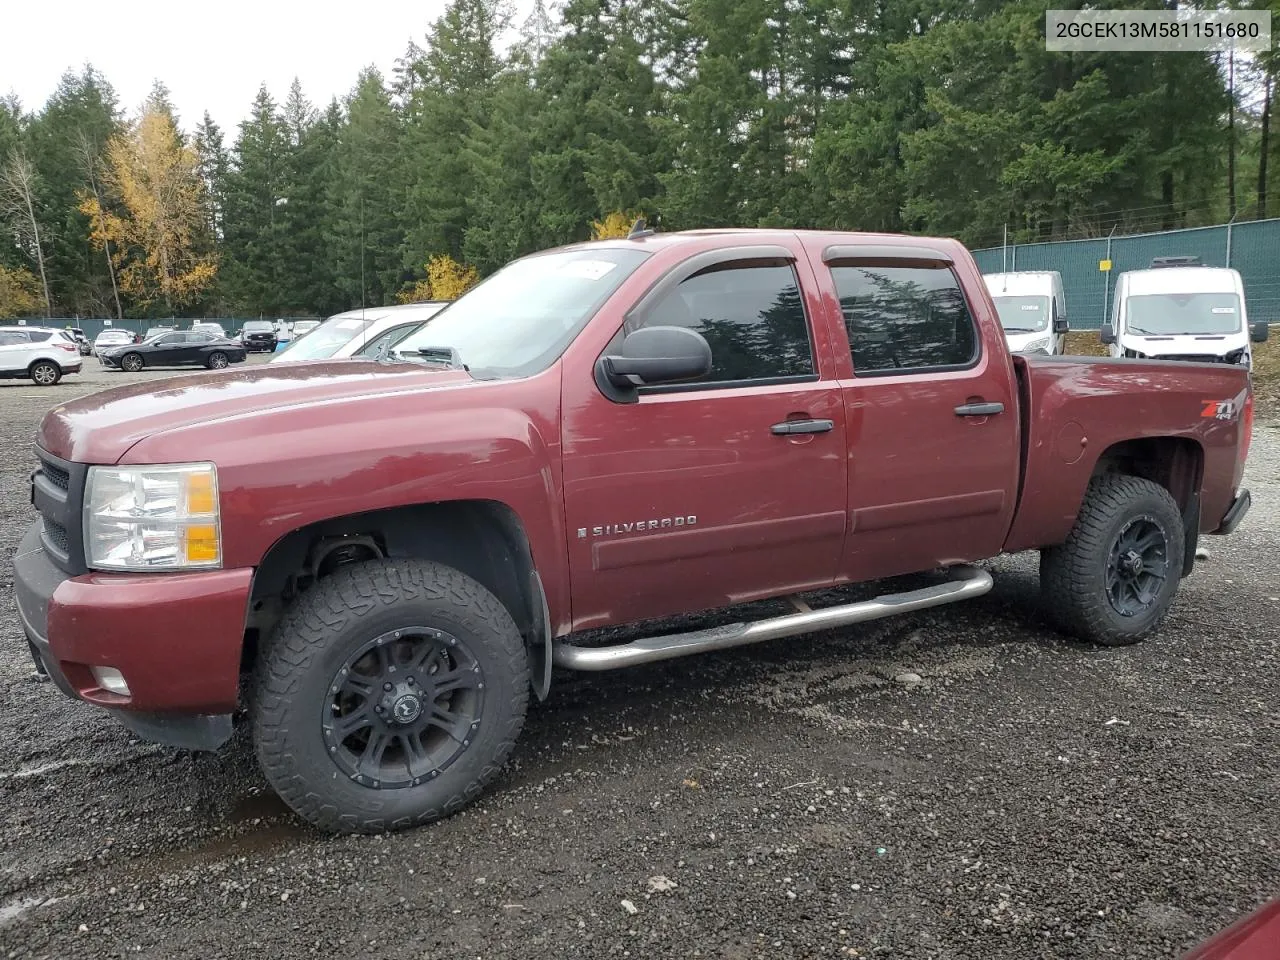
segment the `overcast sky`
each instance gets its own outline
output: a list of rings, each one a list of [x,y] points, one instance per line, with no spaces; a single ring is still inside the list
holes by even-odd
[[[158,78],[169,88],[183,127],[190,132],[206,109],[229,134],[245,116],[260,84],[264,82],[278,101],[283,100],[294,77],[299,77],[311,102],[321,106],[351,90],[361,67],[372,64],[388,75],[412,38],[421,45],[431,22],[441,14],[447,0],[362,0],[340,3],[329,0],[210,0],[196,5],[173,0],[130,0],[124,3],[78,0],[0,0],[0,94],[16,93],[27,111],[37,110],[54,91],[62,73],[91,61],[113,85],[122,107],[132,114]]]

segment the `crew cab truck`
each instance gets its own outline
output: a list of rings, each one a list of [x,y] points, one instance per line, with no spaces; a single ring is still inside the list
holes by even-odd
[[[42,420],[31,497],[40,514],[15,556],[16,602],[37,663],[66,694],[112,711],[141,737],[188,749],[215,749],[231,735],[233,714],[246,713],[266,778],[299,815],[329,831],[380,831],[423,823],[458,810],[493,780],[518,737],[530,695],[545,697],[555,671],[611,669],[850,624],[981,596],[993,583],[977,562],[1008,551],[1040,550],[1045,600],[1064,630],[1104,645],[1135,642],[1162,623],[1202,533],[1230,533],[1251,502],[1240,486],[1253,418],[1248,376],[1240,366],[1011,355],[990,295],[970,254],[956,241],[848,233],[726,230],[661,235],[639,228],[628,238],[567,246],[514,261],[440,312],[384,359],[282,364],[123,386],[59,405]],[[601,646],[597,628],[790,596],[794,614]],[[928,585],[867,600],[812,607],[806,592],[923,572]]]

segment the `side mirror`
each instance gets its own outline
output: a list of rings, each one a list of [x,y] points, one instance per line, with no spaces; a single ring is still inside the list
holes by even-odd
[[[696,332],[683,327],[655,326],[636,330],[624,339],[617,354],[602,357],[600,362],[604,376],[614,386],[626,389],[649,385],[691,380],[707,374],[711,368],[711,351],[706,339]]]
[[[1100,340],[1103,345],[1110,345],[1116,343],[1117,339],[1113,325],[1105,322],[1100,329]]]
[[[1069,323],[1066,317],[1059,317],[1053,321],[1053,332],[1056,334],[1064,334],[1069,332]]]
[[[1251,341],[1257,343],[1267,342],[1269,335],[1269,324],[1265,321],[1259,321],[1251,324],[1250,337]]]

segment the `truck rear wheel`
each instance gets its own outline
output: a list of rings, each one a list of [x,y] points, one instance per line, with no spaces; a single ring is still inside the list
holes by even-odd
[[[418,560],[386,560],[345,566],[303,595],[286,614],[261,653],[251,703],[257,758],[270,784],[296,813],[322,829],[348,833],[383,832],[430,822],[462,809],[494,779],[520,732],[527,707],[529,680],[524,643],[508,611],[485,587],[451,567]]]
[[[1161,625],[1174,599],[1181,574],[1185,544],[1182,520],[1177,504],[1165,488],[1149,480],[1126,475],[1106,475],[1092,479],[1074,526],[1065,543],[1042,551],[1040,574],[1042,590],[1052,616],[1065,631],[1087,641],[1113,646],[1135,643]]]

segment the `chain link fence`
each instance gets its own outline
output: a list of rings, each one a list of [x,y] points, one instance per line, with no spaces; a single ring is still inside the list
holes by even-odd
[[[1106,238],[1011,245],[973,251],[980,268],[984,273],[1011,271],[1057,271],[1062,275],[1069,319],[1073,329],[1097,330],[1109,315],[1115,280],[1121,272],[1149,267],[1153,258],[1161,256],[1195,256],[1206,266],[1230,266],[1240,272],[1244,285],[1249,320],[1280,323],[1280,218],[1206,227]],[[1112,270],[1102,273],[1099,261],[1112,260]]]

